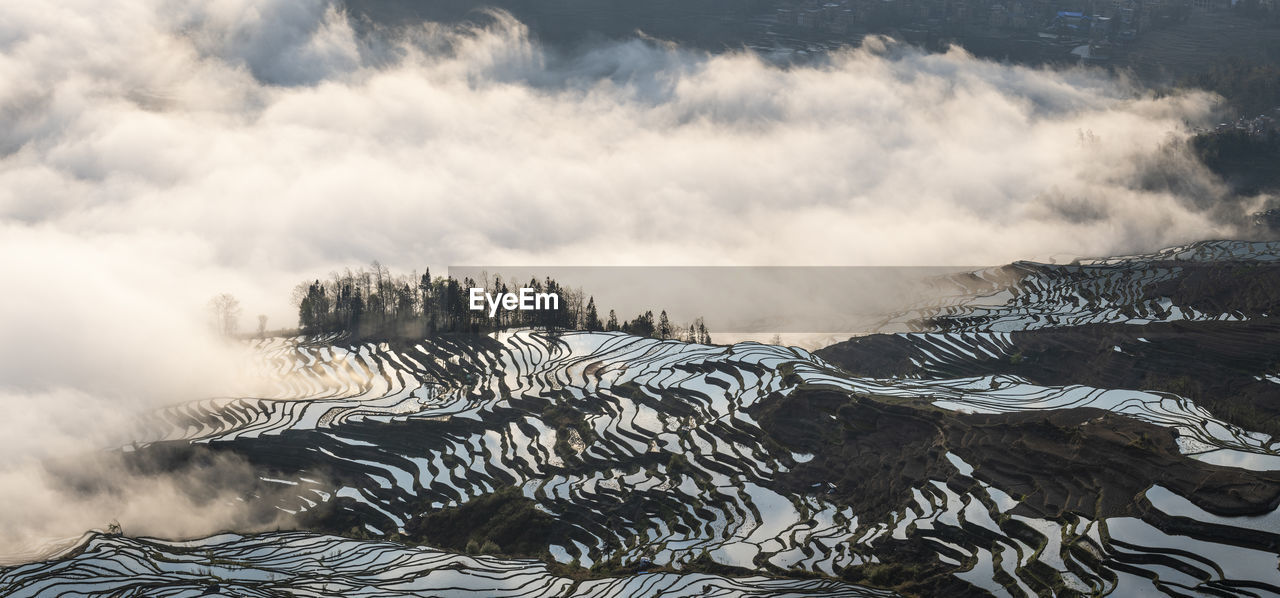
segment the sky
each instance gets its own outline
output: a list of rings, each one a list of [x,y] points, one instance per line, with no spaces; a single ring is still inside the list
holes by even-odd
[[[21,416],[0,424],[10,470],[31,478],[30,464],[46,455],[111,443],[120,414],[217,394],[235,377],[238,351],[208,332],[206,304],[215,293],[232,293],[245,306],[244,329],[261,312],[272,328],[296,325],[289,294],[297,282],[375,260],[401,271],[448,264],[583,265],[969,265],[1133,253],[1205,238],[1230,237],[1247,206],[1214,207],[1225,187],[1178,148],[1191,129],[1210,117],[1216,98],[1196,91],[1157,97],[1120,77],[1080,69],[1042,70],[979,61],[958,49],[930,56],[876,37],[818,60],[790,65],[741,51],[710,55],[646,37],[565,52],[543,48],[512,18],[495,12],[480,25],[386,24],[357,35],[339,4],[318,0],[52,0],[0,3],[0,276],[10,283],[0,297],[0,335],[9,347],[0,361],[0,402]],[[0,532],[23,523],[0,519]]]

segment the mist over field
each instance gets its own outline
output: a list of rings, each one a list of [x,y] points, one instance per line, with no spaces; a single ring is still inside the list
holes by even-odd
[[[604,43],[570,54],[542,48],[519,22],[496,12],[475,27],[408,23],[357,34],[338,5],[316,0],[56,0],[0,5],[0,276],[11,285],[0,301],[0,333],[13,349],[0,364],[0,399],[7,411],[0,434],[17,448],[3,452],[0,467],[35,489],[43,482],[35,458],[109,444],[111,437],[81,431],[117,429],[127,412],[220,393],[238,358],[205,325],[204,303],[216,292],[234,292],[246,307],[245,321],[267,313],[270,329],[295,325],[288,292],[301,280],[375,259],[400,270],[454,263],[545,265],[990,265],[1019,259],[1126,253],[1232,234],[1251,206],[1220,202],[1226,189],[1178,145],[1213,110],[1214,98],[1197,92],[1158,98],[1118,78],[1091,71],[1052,72],[980,61],[959,50],[929,55],[879,39],[807,63],[782,66],[746,51],[711,55],[651,39]],[[6,510],[0,535],[25,541],[21,511]],[[231,515],[212,508],[195,534],[229,525]],[[135,506],[88,513],[102,525],[123,513],[147,513]],[[28,534],[76,534],[84,520]],[[38,493],[52,514],[60,492]]]

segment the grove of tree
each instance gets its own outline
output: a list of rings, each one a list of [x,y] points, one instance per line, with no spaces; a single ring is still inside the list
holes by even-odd
[[[294,293],[301,333],[309,335],[343,333],[359,339],[407,339],[427,337],[443,333],[482,333],[513,328],[538,328],[553,332],[566,330],[617,331],[648,337],[710,344],[711,338],[702,317],[685,326],[673,325],[664,310],[656,319],[652,311],[647,311],[628,321],[620,321],[613,309],[608,311],[608,321],[602,321],[594,297],[585,295],[582,290],[564,286],[552,278],[509,281],[495,275],[479,282],[471,278],[432,277],[428,268],[421,273],[394,274],[376,261],[370,267],[333,273],[329,277],[299,284]],[[488,310],[471,310],[469,304],[469,289],[480,288],[495,296],[499,293],[517,293],[521,287],[533,289],[537,293],[556,293],[560,298],[558,309],[528,310],[499,310],[491,317]]]

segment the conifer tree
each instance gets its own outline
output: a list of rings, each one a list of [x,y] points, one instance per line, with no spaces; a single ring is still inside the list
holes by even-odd
[[[596,306],[594,302],[594,298],[592,295],[589,299],[586,311],[586,328],[590,331],[598,331],[604,328],[599,318]]]

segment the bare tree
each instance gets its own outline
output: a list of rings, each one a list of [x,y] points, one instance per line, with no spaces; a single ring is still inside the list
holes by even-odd
[[[258,323],[257,336],[261,338],[266,336],[266,327],[268,319],[268,316],[264,314],[257,315]]]
[[[303,300],[307,298],[312,284],[310,281],[303,281],[295,286],[291,294],[291,305],[296,309],[302,305]]]
[[[562,287],[560,290],[560,295],[570,319],[569,326],[574,328],[585,329],[585,296],[581,286],[576,289]]]
[[[242,312],[239,301],[232,295],[225,293],[216,296],[210,300],[208,307],[211,313],[215,330],[226,336],[232,336],[237,332],[239,316]]]

